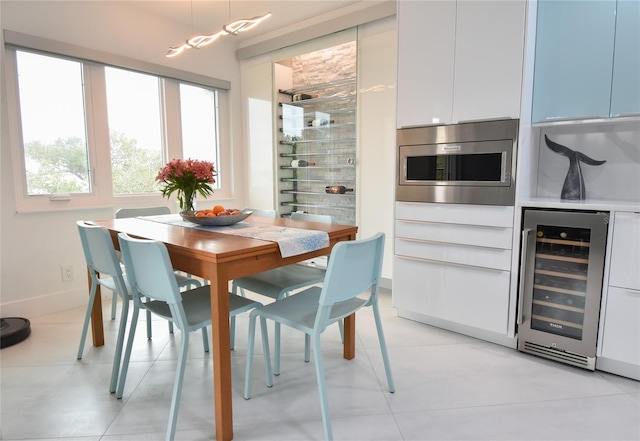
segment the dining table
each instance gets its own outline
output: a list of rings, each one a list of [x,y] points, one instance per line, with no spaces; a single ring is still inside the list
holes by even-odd
[[[328,246],[301,254],[281,253],[281,247],[277,241],[231,234],[225,228],[237,228],[241,223],[233,227],[220,227],[208,229],[182,222],[178,215],[173,215],[174,222],[157,221],[159,217],[144,217],[98,220],[89,223],[107,228],[111,234],[115,247],[119,249],[117,235],[122,232],[134,237],[159,241],[165,244],[174,268],[199,277],[209,282],[211,301],[211,334],[213,366],[213,387],[215,428],[216,440],[227,441],[233,439],[232,388],[229,316],[229,282],[238,278],[329,254],[334,245],[341,241],[355,240],[358,226],[331,224],[294,220],[287,218],[269,218],[252,215],[243,221],[256,227],[275,231],[304,230],[311,232],[326,232]],[[93,345],[99,346],[104,344],[104,335],[100,294],[96,296],[91,315]],[[343,357],[347,359],[355,358],[355,314],[344,319],[344,334]]]

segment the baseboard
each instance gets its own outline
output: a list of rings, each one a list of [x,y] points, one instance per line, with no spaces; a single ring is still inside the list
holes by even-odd
[[[465,335],[485,341],[508,347],[515,349],[517,348],[517,339],[493,332],[470,326],[434,317],[408,311],[398,310],[398,316],[454,332]]]
[[[598,370],[614,374],[629,378],[640,381],[640,366],[604,357],[596,357],[596,370]]]
[[[0,317],[18,317],[31,318],[62,311],[77,307],[84,306],[86,307],[88,299],[87,289],[85,287],[72,290],[53,293],[37,297],[32,297],[22,300],[0,304]]]

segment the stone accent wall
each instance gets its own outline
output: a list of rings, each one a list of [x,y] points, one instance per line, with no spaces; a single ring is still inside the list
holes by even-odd
[[[310,85],[323,83],[348,78],[356,77],[356,66],[357,46],[355,41],[298,56],[291,59],[293,83],[294,88]]]

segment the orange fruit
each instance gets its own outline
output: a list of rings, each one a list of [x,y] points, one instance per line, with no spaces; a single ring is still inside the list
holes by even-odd
[[[221,205],[217,205],[213,207],[212,212],[216,214],[220,213],[225,211],[225,208]]]
[[[202,211],[197,211],[195,214],[196,217],[202,217],[207,216],[205,215],[207,214]]]
[[[215,217],[216,215],[215,213],[210,211],[211,212],[209,212],[205,215],[208,217]]]

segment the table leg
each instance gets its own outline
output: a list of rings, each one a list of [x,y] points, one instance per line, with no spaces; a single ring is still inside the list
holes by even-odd
[[[355,356],[355,313],[345,318],[344,319],[344,333],[343,354],[344,359],[353,359]]]
[[[215,411],[216,439],[222,441],[229,441],[233,439],[232,395],[231,382],[231,364],[229,318],[228,276],[219,266],[213,265],[212,275],[210,279],[212,328],[211,332],[213,367],[214,399]]]
[[[94,346],[104,346],[104,331],[103,327],[102,304],[100,285],[98,285],[91,313],[91,327],[93,343]],[[88,278],[89,290],[91,290],[91,276],[88,269]]]

